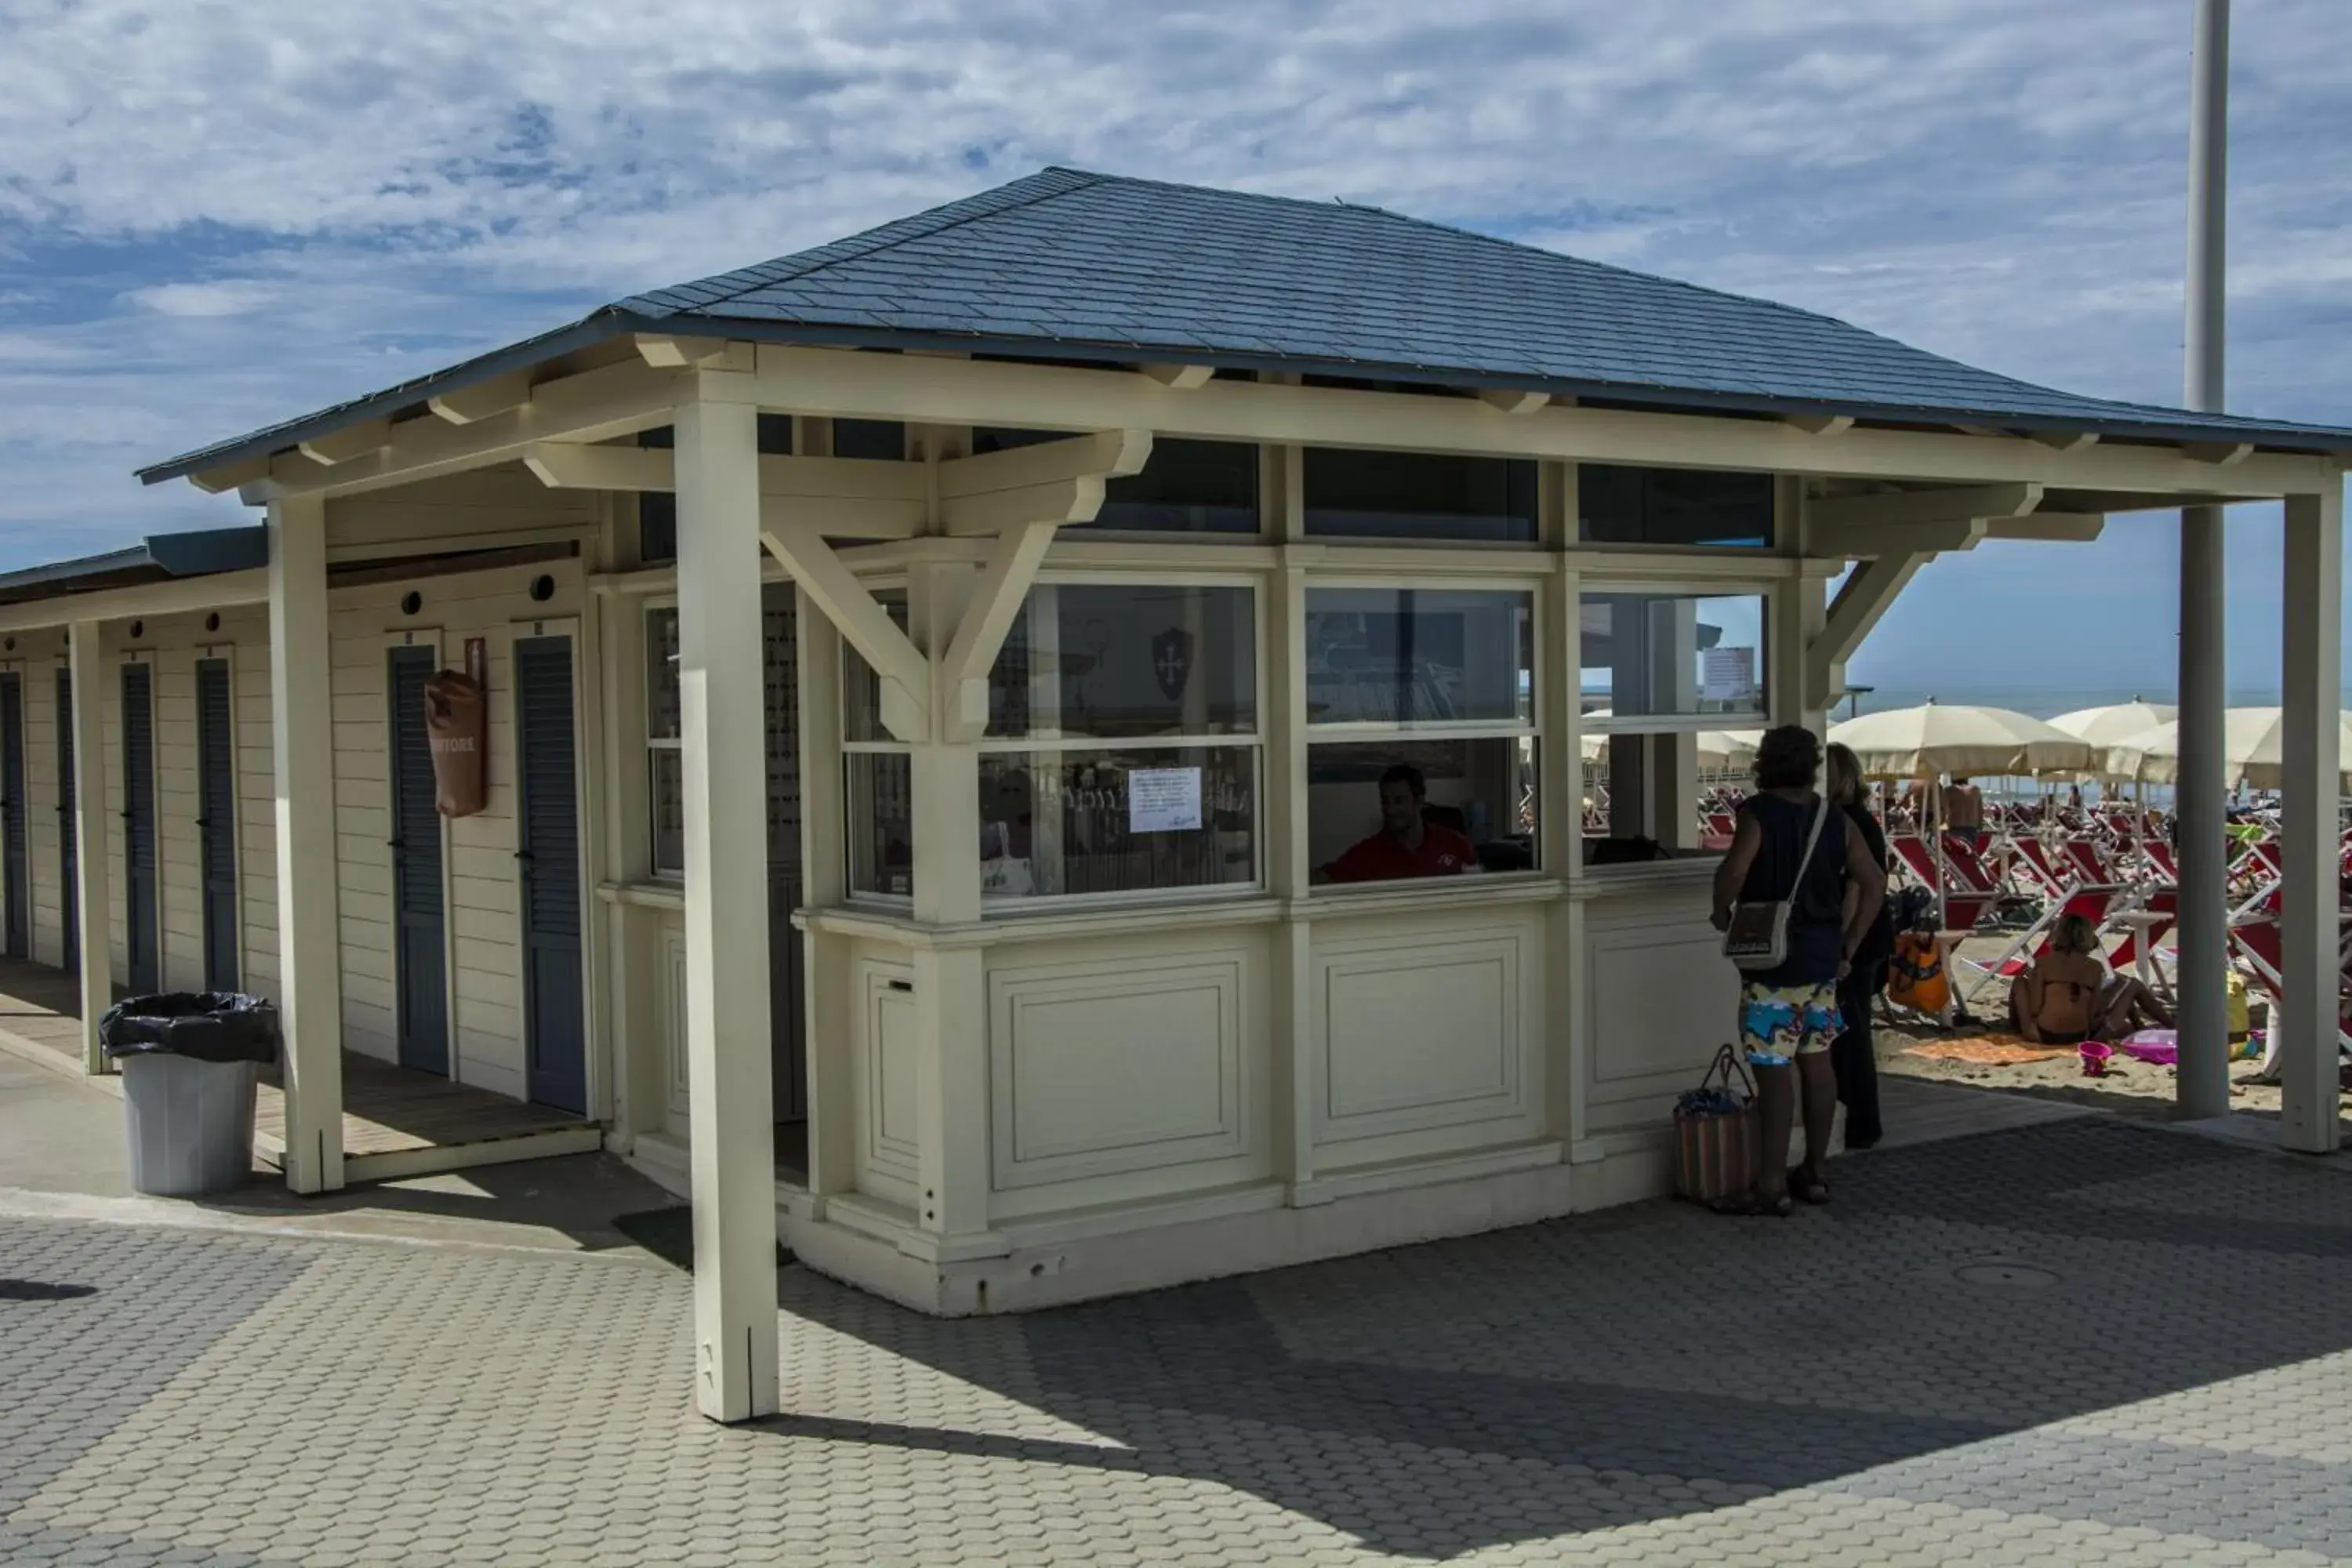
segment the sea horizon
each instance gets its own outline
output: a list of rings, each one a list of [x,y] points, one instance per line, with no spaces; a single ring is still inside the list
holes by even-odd
[[[1857,711],[1866,713],[1907,708],[1932,701],[1947,705],[2000,708],[2046,720],[2063,713],[2140,700],[2157,704],[2178,705],[2173,686],[2073,688],[2007,686],[1957,682],[1947,685],[1890,685],[1852,691],[1834,707],[1833,720],[1844,720]],[[2230,690],[2225,700],[2228,707],[2276,707],[2282,702],[2277,689],[2247,687]]]

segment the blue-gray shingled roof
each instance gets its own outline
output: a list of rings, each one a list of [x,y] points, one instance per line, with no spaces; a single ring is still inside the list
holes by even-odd
[[[1016,356],[1181,361],[1453,384],[1507,385],[1654,404],[2137,435],[2340,450],[2352,447],[2352,430],[2081,397],[1975,368],[1811,311],[1721,292],[1364,206],[1297,200],[1050,168],[1019,181],[793,256],[619,300],[577,323],[416,382],[142,470],[150,482],[248,456],[624,331],[702,331],[765,341],[957,348]]]
[[[47,563],[0,574],[0,603],[15,603],[160,580],[204,576],[268,566],[267,526],[255,524],[152,535],[134,545],[100,554]]]

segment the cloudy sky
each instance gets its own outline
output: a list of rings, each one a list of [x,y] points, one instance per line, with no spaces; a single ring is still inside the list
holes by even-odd
[[[2096,395],[2179,400],[2189,0],[1581,0],[1101,5],[1072,0],[620,4],[618,0],[411,0],[359,26],[346,5],[292,0],[0,0],[0,568],[248,515],[182,485],[142,490],[132,466],[401,379],[638,290],[788,252],[1055,163],[1317,198],[1342,196],[1813,309],[2000,371]],[[2243,0],[2234,34],[2231,407],[2352,425],[2352,8],[2336,0]],[[1853,678],[1906,689],[2170,689],[2174,529],[2152,515],[2118,520],[2097,546],[1990,546],[1935,563],[1864,652]],[[2246,508],[2231,523],[2232,684],[2252,691],[2276,680],[2276,514]]]

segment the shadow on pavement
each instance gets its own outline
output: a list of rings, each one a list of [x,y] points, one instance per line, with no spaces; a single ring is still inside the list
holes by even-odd
[[[2102,1118],[2069,1120],[1840,1160],[1832,1205],[1787,1222],[1725,1220],[1669,1202],[1026,1316],[941,1322],[902,1311],[798,1269],[786,1275],[786,1310],[1054,1417],[1071,1440],[793,1415],[762,1425],[782,1433],[1206,1479],[1264,1497],[1392,1552],[1440,1556],[1507,1542],[1685,1516],[2352,1348],[2352,1185],[2322,1166]]]

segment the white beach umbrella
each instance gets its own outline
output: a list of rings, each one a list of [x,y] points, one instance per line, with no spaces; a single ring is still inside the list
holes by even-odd
[[[2103,752],[2124,744],[2155,728],[2176,720],[2178,710],[2172,705],[2147,702],[2136,697],[2128,702],[2081,710],[2053,717],[2049,724],[2084,742],[2097,752]]]
[[[1700,769],[1719,773],[1745,773],[1753,767],[1757,741],[1761,732],[1717,731],[1701,731],[1697,736],[1697,759]]]
[[[2279,788],[2282,783],[2284,726],[2281,708],[2235,708],[2226,711],[2223,746],[2227,784],[2231,787],[2242,784],[2260,789]],[[2113,775],[2158,784],[2175,783],[2179,752],[2178,720],[2154,727],[2107,752],[2105,766]],[[2339,735],[2346,788],[2352,789],[2352,716],[2339,715]]]
[[[1756,740],[1761,731],[1747,732],[1701,731],[1696,734],[1696,763],[1702,771],[1712,773],[1740,773],[1753,767]],[[1580,753],[1586,764],[1606,764],[1610,734],[1587,731],[1580,738]]]
[[[2093,749],[2080,739],[2028,715],[1993,708],[1930,703],[1918,707],[1870,713],[1831,728],[1829,739],[1853,749],[1867,776],[1912,777],[1942,773],[2011,776],[2082,769],[2092,765]]]

